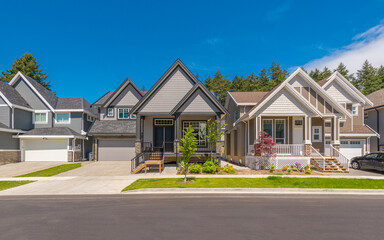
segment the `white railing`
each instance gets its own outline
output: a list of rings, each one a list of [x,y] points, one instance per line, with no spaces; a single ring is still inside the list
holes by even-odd
[[[341,154],[339,150],[337,150],[332,144],[330,145],[331,151],[331,156],[335,158],[347,171],[349,171],[350,159],[349,159],[342,154]]]
[[[325,171],[325,157],[319,153],[316,149],[311,146],[311,154],[310,154],[311,156],[318,165],[319,167],[323,168],[323,171]]]
[[[302,144],[278,144],[274,146],[275,154],[278,155],[288,155],[299,156],[303,156],[304,154],[304,145]]]

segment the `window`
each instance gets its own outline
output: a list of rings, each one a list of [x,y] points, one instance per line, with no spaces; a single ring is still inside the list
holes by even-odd
[[[358,107],[356,106],[352,106],[352,114],[353,116],[357,116],[358,114]]]
[[[313,126],[312,129],[312,142],[321,142],[322,140],[322,127],[320,126]]]
[[[118,118],[121,119],[128,119],[130,118],[129,114],[130,108],[119,108],[118,111]]]
[[[378,157],[378,153],[372,153],[374,154],[370,154],[366,155],[366,159],[374,159]]]
[[[92,122],[96,119],[95,118],[89,115],[87,115],[87,121]]]
[[[350,141],[350,144],[353,145],[359,145],[362,143],[359,141]]]
[[[56,123],[70,123],[70,113],[56,113]]]
[[[197,139],[196,139],[198,147],[199,146],[206,146],[207,144],[207,143],[206,136],[207,138],[206,129],[206,121],[183,121],[183,133],[184,135],[184,130],[186,130],[190,125],[196,134],[197,132]]]
[[[173,126],[174,122],[173,123],[173,119],[155,119],[154,125],[155,123],[155,125],[168,126]]]
[[[273,120],[263,120],[263,131],[267,133],[270,136],[272,136],[273,132]]]
[[[275,123],[276,131],[275,142],[280,144],[284,144],[285,142],[285,120],[276,120]]]
[[[113,117],[114,115],[114,109],[112,108],[108,108],[107,111],[107,116],[109,117]]]
[[[301,120],[295,120],[295,126],[302,126],[303,125],[303,121]]]
[[[349,144],[348,143],[348,141],[341,141],[340,144],[345,145]]]
[[[45,112],[43,113],[34,113],[34,123],[39,124],[45,123],[49,122],[47,120],[47,113]]]
[[[364,119],[368,119],[368,112],[365,112],[364,115]]]
[[[325,127],[331,127],[331,123],[329,122],[325,122]]]
[[[234,122],[236,122],[237,118],[237,111],[235,111],[234,114]]]

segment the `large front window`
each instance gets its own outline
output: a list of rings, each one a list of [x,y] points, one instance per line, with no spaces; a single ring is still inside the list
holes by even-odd
[[[70,114],[68,113],[56,113],[56,122],[59,123],[69,123],[70,121]]]
[[[275,142],[277,143],[284,144],[285,142],[285,120],[277,120],[275,121],[276,131]]]
[[[121,119],[128,119],[130,118],[129,114],[130,108],[119,108],[118,111],[118,118]]]
[[[34,113],[34,123],[40,124],[43,123],[47,123],[47,113],[45,112],[43,113]]]
[[[206,137],[207,137],[206,130],[206,121],[183,121],[183,136],[184,134],[184,130],[186,130],[190,125],[196,134],[197,132],[197,145],[200,146],[206,146],[207,144],[207,142]]]
[[[263,131],[267,133],[270,136],[274,135],[273,134],[273,120],[263,120]]]

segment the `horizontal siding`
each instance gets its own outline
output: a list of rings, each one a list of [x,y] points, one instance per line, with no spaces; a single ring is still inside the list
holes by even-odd
[[[351,103],[356,102],[353,97],[344,90],[337,82],[334,81],[328,85],[325,89],[328,94],[339,103],[344,102],[349,102]]]
[[[137,103],[141,98],[141,96],[134,87],[130,84],[116,97],[116,98],[111,104],[111,106],[126,106],[128,105],[133,106],[137,104]]]
[[[211,100],[199,89],[188,99],[188,101],[180,108],[179,112],[186,113],[211,113],[216,114],[214,113],[219,112],[219,110]]]
[[[14,138],[12,137],[13,135],[12,133],[2,132],[0,132],[0,150],[18,150],[19,148],[19,140],[18,138]]]
[[[70,115],[70,122],[69,124],[63,123],[58,123],[54,122],[57,120],[53,119],[55,128],[56,127],[67,127],[77,132],[77,133],[81,133],[82,127],[82,113],[80,112],[71,112]],[[56,119],[56,116],[55,117]]]

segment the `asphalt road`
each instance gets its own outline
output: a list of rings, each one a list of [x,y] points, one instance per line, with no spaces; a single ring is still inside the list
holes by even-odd
[[[117,239],[191,239],[195,240],[210,239],[218,239],[222,240],[231,239],[296,239],[300,240],[327,239],[383,239],[384,211],[384,196],[361,196],[271,195],[267,196],[253,195],[116,195],[112,196],[92,196],[0,197],[0,240],[19,240],[29,239],[54,240],[67,239],[74,240],[81,239],[102,240]]]

